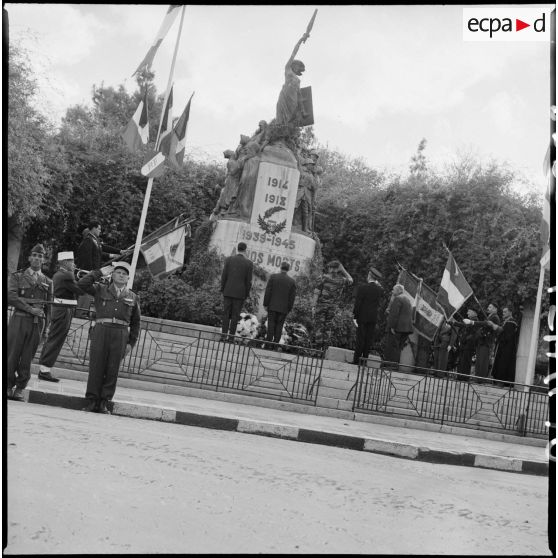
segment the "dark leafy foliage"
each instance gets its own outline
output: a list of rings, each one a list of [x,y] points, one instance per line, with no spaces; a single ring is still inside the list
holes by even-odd
[[[483,166],[468,158],[442,172],[431,171],[425,156],[426,140],[422,140],[410,165],[410,177],[388,176],[361,161],[324,148],[318,148],[323,175],[322,185],[317,193],[316,230],[321,240],[308,277],[297,278],[298,295],[290,321],[302,323],[311,331],[311,298],[325,260],[340,259],[357,283],[364,281],[370,263],[382,272],[386,295],[378,330],[383,331],[385,306],[400,263],[437,292],[447,257],[443,244],[448,245],[484,309],[490,300],[501,306],[510,303],[515,310],[535,300],[540,252],[539,239],[540,201],[537,195],[516,193],[512,188],[514,174],[502,165],[491,164]],[[27,231],[23,240],[23,262],[31,245],[40,240],[52,251],[77,249],[83,230],[93,218],[102,221],[104,242],[123,248],[134,245],[148,180],[139,173],[144,156],[128,152],[118,133],[134,113],[146,86],[151,117],[150,137],[154,140],[163,99],[154,88],[151,75],[140,76],[137,91],[130,95],[123,87],[93,87],[93,107],[76,106],[68,109],[58,133],[50,130],[41,116],[33,108],[34,80],[24,60],[10,52],[8,215],[10,223]],[[143,273],[140,285],[143,312],[149,315],[215,325],[219,323],[221,303],[218,281],[223,259],[207,250],[212,225],[206,220],[216,203],[224,177],[225,165],[186,159],[183,169],[169,170],[153,184],[144,234],[149,233],[182,212],[191,218],[195,234],[189,261],[181,273],[156,282]],[[339,346],[352,346],[354,331],[351,318],[352,291],[347,292],[334,321],[335,341]],[[296,141],[308,148],[317,144],[312,128],[305,128]],[[252,311],[254,302],[251,298],[245,310]]]

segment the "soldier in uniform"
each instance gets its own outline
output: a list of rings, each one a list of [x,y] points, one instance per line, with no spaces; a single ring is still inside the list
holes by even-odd
[[[42,350],[39,361],[40,370],[38,375],[39,379],[58,383],[58,378],[52,376],[51,369],[58,357],[71,325],[74,312],[74,308],[70,306],[55,306],[51,309],[51,320],[48,335]],[[76,300],[77,296],[84,294],[83,290],[78,287],[74,275],[74,255],[72,251],[58,252],[59,270],[53,275],[53,283],[54,297],[69,300]]]
[[[138,296],[127,287],[130,265],[126,262],[114,262],[111,285],[97,283],[104,274],[100,269],[93,270],[78,281],[77,285],[87,293],[94,297],[94,303],[96,314],[96,325],[92,328],[88,380],[86,390],[87,405],[82,410],[111,414],[107,406],[114,396],[121,361],[132,349],[138,338],[141,318]]]
[[[49,301],[52,297],[52,281],[41,272],[46,252],[42,244],[37,244],[32,249],[29,258],[30,266],[24,270],[19,270],[9,276],[8,285],[8,303],[15,309],[8,325],[7,348],[7,397],[20,402],[24,400],[23,392],[29,381],[31,374],[31,363],[37,349],[46,324],[46,315],[48,311],[48,306],[40,301]]]
[[[345,288],[353,284],[353,280],[339,260],[333,260],[327,264],[326,271],[322,276],[317,286],[314,290],[314,295],[312,305],[312,315],[314,322],[314,330],[313,345],[323,350],[327,348],[330,344],[332,336],[332,322],[335,315],[338,310],[338,305],[342,298],[343,292]]]

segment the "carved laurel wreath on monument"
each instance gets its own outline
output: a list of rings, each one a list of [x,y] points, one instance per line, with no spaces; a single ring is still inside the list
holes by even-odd
[[[264,231],[269,234],[277,234],[281,232],[285,229],[286,225],[286,219],[279,223],[272,224],[265,221],[274,214],[285,209],[280,206],[275,206],[270,208],[264,212],[263,218],[258,214],[258,224],[260,228]]]

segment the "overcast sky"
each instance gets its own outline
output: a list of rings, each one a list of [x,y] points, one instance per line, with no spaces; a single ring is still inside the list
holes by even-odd
[[[544,189],[542,166],[549,134],[549,43],[539,42],[463,42],[461,6],[308,5],[304,6],[187,6],[174,78],[175,116],[181,111],[194,90],[186,150],[193,155],[223,161],[222,150],[236,148],[240,134],[252,134],[260,119],[271,120],[275,114],[275,105],[284,77],[284,67],[297,40],[301,37],[315,8],[319,9],[311,35],[296,56],[307,65],[300,86],[312,86],[316,138],[320,143],[351,157],[361,157],[372,167],[404,173],[422,137],[427,138],[426,156],[438,166],[454,160],[461,151],[507,163]],[[43,110],[57,122],[67,107],[79,103],[89,104],[92,84],[125,85],[130,92],[136,87],[131,75],[153,41],[168,7],[157,5],[7,4],[11,40],[21,39],[33,55],[33,63],[40,78]],[[178,18],[161,46],[153,64],[158,91],[165,91],[179,22]]]

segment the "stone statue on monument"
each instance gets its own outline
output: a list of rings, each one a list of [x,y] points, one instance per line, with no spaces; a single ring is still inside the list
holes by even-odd
[[[299,164],[300,176],[298,187],[296,202],[292,225],[294,230],[299,230],[306,233],[314,232],[315,197],[321,181],[322,168],[316,164],[320,153],[313,148],[310,152],[302,151],[299,155],[300,166]]]
[[[307,40],[310,34],[306,31],[296,44],[292,53],[285,67],[285,80],[279,95],[276,107],[276,124],[285,126],[292,125],[297,126],[300,121],[302,121],[305,114],[300,91],[300,77],[305,70],[305,66],[302,61],[295,59],[301,44]]]
[[[300,87],[300,79],[305,65],[296,58],[301,46],[309,37],[316,15],[316,9],[305,32],[297,42],[285,67],[285,79],[277,99],[275,117],[268,121],[260,120],[256,130],[250,135],[241,135],[238,148],[223,152],[228,163],[223,188],[210,220],[214,222],[209,246],[226,257],[235,251],[238,241],[247,243],[247,257],[265,274],[275,273],[284,261],[291,265],[293,276],[306,275],[310,272],[318,239],[314,233],[315,192],[319,188],[321,171],[317,164],[318,153],[307,148],[301,133],[302,127],[314,124],[311,87]],[[256,281],[252,289],[257,298],[258,316],[261,310],[262,286]]]
[[[212,221],[221,218],[230,218],[248,221],[251,217],[259,166],[260,162],[270,157],[277,162],[281,161],[291,167],[301,165],[297,163],[298,139],[301,127],[313,121],[310,91],[306,99],[310,112],[306,108],[305,99],[301,93],[299,77],[305,69],[301,61],[295,59],[300,47],[309,37],[318,10],[315,10],[305,32],[297,42],[285,67],[285,81],[280,92],[276,107],[276,117],[269,124],[264,120],[259,121],[257,130],[251,136],[241,135],[240,143],[234,152],[228,150],[223,153],[228,160],[225,181],[218,201],[210,217]],[[305,200],[312,198],[312,186],[307,184]],[[305,220],[304,230],[311,230],[310,218]],[[303,204],[311,214],[311,207]]]

